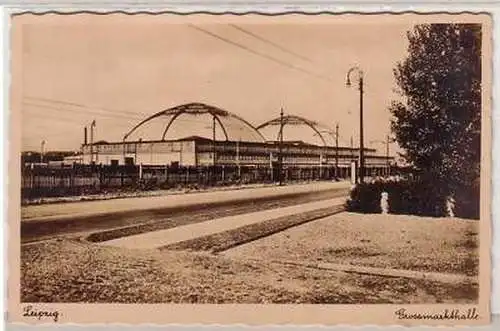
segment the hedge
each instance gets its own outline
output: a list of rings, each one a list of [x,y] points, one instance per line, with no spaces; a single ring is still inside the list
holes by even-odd
[[[398,181],[379,181],[368,183],[359,184],[354,187],[350,194],[350,198],[346,204],[347,211],[366,213],[381,213],[380,203],[381,193],[385,191],[389,196],[389,213],[396,214],[406,214],[422,216],[442,217],[447,216],[446,201],[449,194],[447,190],[441,187],[434,182],[430,181],[414,180],[402,180]],[[461,190],[454,194],[455,204],[454,212],[457,217],[479,219],[479,182],[473,182],[470,186]]]

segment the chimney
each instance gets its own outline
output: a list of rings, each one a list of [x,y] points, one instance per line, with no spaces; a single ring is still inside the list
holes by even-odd
[[[87,139],[87,128],[85,125],[84,130],[84,145],[87,145],[88,140]]]

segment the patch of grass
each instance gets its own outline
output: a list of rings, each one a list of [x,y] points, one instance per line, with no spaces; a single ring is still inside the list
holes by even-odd
[[[264,200],[258,200],[246,201],[219,206],[205,206],[205,208],[198,208],[195,210],[186,210],[170,215],[159,215],[165,218],[146,222],[144,221],[140,224],[135,224],[118,228],[92,233],[86,239],[91,242],[102,242],[128,236],[172,228],[184,225],[198,223],[218,218],[243,214],[260,210],[260,211],[289,206],[297,204],[326,200],[346,194],[343,190],[335,190],[333,191],[327,191],[310,194],[302,194],[286,197],[275,197]],[[149,217],[154,218],[155,215]]]
[[[368,247],[344,247],[340,248],[329,248],[324,250],[324,253],[328,255],[332,255],[345,258],[350,257],[368,257],[379,256],[383,254],[379,251],[375,250]]]
[[[335,206],[298,214],[286,216],[258,223],[252,224],[235,229],[215,234],[189,240],[165,246],[159,249],[181,250],[204,251],[209,251],[213,253],[217,253],[276,233],[298,225],[303,224],[321,218],[335,214],[343,210],[343,206]]]

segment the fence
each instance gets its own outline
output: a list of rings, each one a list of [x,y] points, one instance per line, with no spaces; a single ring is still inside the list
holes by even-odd
[[[279,180],[279,173],[277,168],[246,166],[227,166],[193,167],[165,166],[139,166],[135,165],[121,166],[97,165],[80,165],[76,164],[71,166],[45,167],[26,167],[22,168],[21,194],[23,200],[30,200],[45,197],[69,196],[104,193],[109,191],[169,189],[179,187],[195,187],[220,186],[224,185],[275,182]],[[309,181],[334,179],[336,169],[315,167],[308,168],[288,167],[283,169],[282,176],[283,181]],[[349,177],[348,171],[339,172],[339,177]]]

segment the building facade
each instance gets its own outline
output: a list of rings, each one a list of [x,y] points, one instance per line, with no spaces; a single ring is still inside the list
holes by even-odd
[[[203,167],[218,166],[274,169],[281,164],[283,168],[306,168],[318,170],[327,169],[343,172],[349,172],[353,161],[358,160],[359,150],[355,148],[327,146],[324,138],[321,146],[302,142],[285,140],[281,137],[280,141],[269,141],[254,127],[242,118],[216,107],[198,103],[191,103],[162,111],[151,116],[132,128],[121,142],[108,142],[104,141],[87,143],[86,138],[82,148],[82,160],[83,164],[158,166]],[[207,115],[213,119],[214,139],[196,136],[179,139],[165,139],[169,129],[179,116],[198,116]],[[365,148],[365,166],[369,174],[371,168],[377,173],[382,172],[394,161],[393,157],[378,155],[375,149]],[[305,123],[320,135],[319,124],[300,117],[290,115],[281,119],[281,125],[295,125]],[[224,133],[224,140],[215,140],[215,128],[218,124]],[[141,131],[156,134],[161,139],[145,139]],[[162,132],[157,133],[146,126],[152,123],[159,124]],[[277,119],[263,125],[276,124]],[[241,139],[241,133],[246,134],[247,139]],[[240,134],[236,140],[235,132]]]
[[[169,166],[191,167],[222,166],[263,167],[277,167],[281,153],[283,167],[304,168],[330,168],[349,169],[352,162],[358,159],[359,150],[341,147],[337,150],[333,147],[326,147],[307,144],[299,142],[283,142],[280,149],[280,143],[269,142],[259,143],[255,142],[213,141],[199,137],[194,137],[171,141],[144,141],[107,143],[103,142],[83,145],[83,164],[122,165]],[[365,149],[365,165],[367,169],[372,168],[382,172],[394,158],[377,155],[375,149]]]

